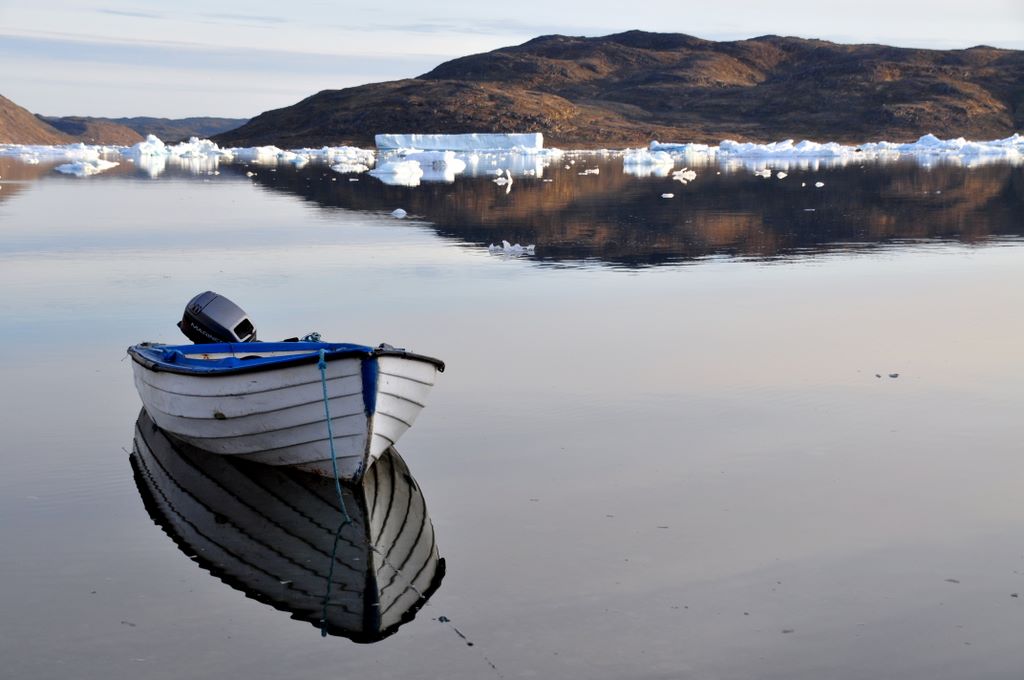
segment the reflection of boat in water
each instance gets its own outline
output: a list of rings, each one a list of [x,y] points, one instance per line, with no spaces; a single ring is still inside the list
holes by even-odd
[[[444,560],[439,557],[423,496],[398,453],[390,448],[365,475],[360,486],[342,488],[345,505],[352,521],[344,524],[333,480],[284,468],[275,468],[210,454],[167,437],[142,410],[136,423],[134,452],[131,457],[137,485],[152,519],[173,538],[181,550],[214,575],[252,598],[320,627],[323,632],[361,642],[374,642],[394,633],[400,626],[412,619],[441,583],[445,570]]]

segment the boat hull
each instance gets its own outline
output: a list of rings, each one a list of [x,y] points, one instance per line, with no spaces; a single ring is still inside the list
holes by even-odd
[[[224,353],[204,352],[205,345],[187,349],[186,358],[177,364],[162,365],[149,355],[132,353],[135,384],[147,412],[157,426],[177,438],[206,451],[276,466],[291,466],[322,475],[337,476],[348,481],[358,481],[375,460],[407,431],[417,418],[443,364],[414,355],[375,351],[328,355],[322,372],[314,355],[311,361],[300,360],[302,352],[276,353],[287,358],[278,366],[271,362],[216,372],[203,372],[191,366],[205,355],[213,362],[224,360]],[[258,346],[248,345],[246,358],[274,355],[270,350],[260,355]],[[325,413],[330,412],[330,429]]]

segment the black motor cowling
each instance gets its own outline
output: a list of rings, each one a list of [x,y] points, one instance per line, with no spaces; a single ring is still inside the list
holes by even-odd
[[[256,342],[256,331],[245,311],[227,298],[212,291],[207,291],[193,297],[186,306],[182,319],[178,324],[179,329],[196,344],[227,342]]]

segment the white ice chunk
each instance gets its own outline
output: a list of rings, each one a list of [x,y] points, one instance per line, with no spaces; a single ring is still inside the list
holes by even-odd
[[[505,171],[505,176],[500,176],[496,178],[492,181],[500,186],[506,186],[506,194],[510,192],[513,182],[513,177],[511,172],[508,168]]]
[[[513,245],[507,240],[503,240],[501,245],[490,244],[487,251],[492,254],[514,257],[533,255],[535,252],[535,246],[531,244],[527,246],[523,246],[517,243]]]
[[[391,216],[392,216],[398,219],[402,219],[406,217],[408,213],[403,209],[399,208],[392,211]]]
[[[366,165],[361,163],[341,162],[330,166],[332,171],[342,174],[357,174],[367,172],[370,168]]]
[[[390,161],[379,164],[376,169],[372,170],[369,174],[379,179],[386,184],[413,187],[418,186],[423,175],[423,171],[418,162],[414,161]]]
[[[78,161],[58,166],[54,169],[58,172],[74,175],[78,177],[83,177],[98,174],[119,165],[118,162],[107,161],[102,159],[93,159],[95,160]]]
[[[509,150],[516,149],[524,152],[537,151],[543,149],[543,135],[539,133],[475,133],[471,134],[375,134],[375,142],[378,150],[387,150],[405,148],[413,148],[429,151],[447,151]]]
[[[679,181],[684,185],[696,179],[696,172],[688,168],[685,167],[672,173],[673,180]]]
[[[770,178],[772,173],[770,169],[764,167],[763,169],[755,171],[753,174],[760,177],[765,178]]]
[[[656,151],[652,152],[646,149],[631,149],[626,151],[623,157],[623,161],[624,165],[636,165],[653,166],[666,165],[671,166],[675,164],[675,159],[668,153],[664,151]]]
[[[661,193],[661,198],[666,199],[670,199],[674,198],[674,194],[672,193],[663,193],[662,195]]]
[[[151,156],[161,156],[167,154],[166,144],[156,136],[151,134],[143,141],[135,144],[126,151],[126,154],[134,157]]]
[[[814,186],[817,188],[820,188],[825,186],[825,183],[820,181],[817,181]]]

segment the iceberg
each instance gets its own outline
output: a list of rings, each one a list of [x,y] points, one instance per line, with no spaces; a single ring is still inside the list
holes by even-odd
[[[96,159],[92,160],[78,161],[57,166],[55,170],[62,173],[82,177],[98,174],[119,165],[118,162],[107,161],[102,159]]]
[[[623,156],[623,161],[624,165],[638,165],[651,166],[666,165],[671,166],[675,164],[675,159],[668,153],[664,151],[651,151],[647,149],[628,149]]]
[[[340,174],[357,174],[366,172],[370,169],[367,165],[360,163],[344,162],[340,162],[330,166],[331,170]]]
[[[386,184],[392,185],[413,187],[418,186],[423,175],[423,171],[418,161],[390,161],[382,163],[368,174],[377,178]]]
[[[696,172],[686,167],[672,173],[672,179],[678,181],[685,185],[689,182],[693,181],[697,178]]]
[[[535,255],[535,245],[531,244],[524,247],[518,243],[512,245],[508,240],[503,240],[501,245],[489,244],[488,248],[488,252],[493,255],[499,255],[507,257],[517,257]]]
[[[484,151],[517,150],[524,152],[537,151],[543,149],[543,135],[539,133],[469,133],[465,134],[375,134],[375,145],[380,150],[417,149],[428,151]]]
[[[1006,138],[987,141],[969,141],[962,138],[943,140],[931,134],[924,135],[914,142],[896,143],[881,141],[851,145],[834,142],[795,141],[791,139],[765,144],[724,140],[717,145],[650,143],[651,153],[668,153],[674,157],[686,157],[701,156],[707,163],[716,160],[725,167],[744,167],[752,171],[763,169],[766,163],[776,166],[816,169],[822,166],[839,166],[867,160],[886,161],[909,158],[921,163],[941,161],[976,165],[989,162],[1008,162],[1015,165],[1024,164],[1024,135],[1018,133]]]

